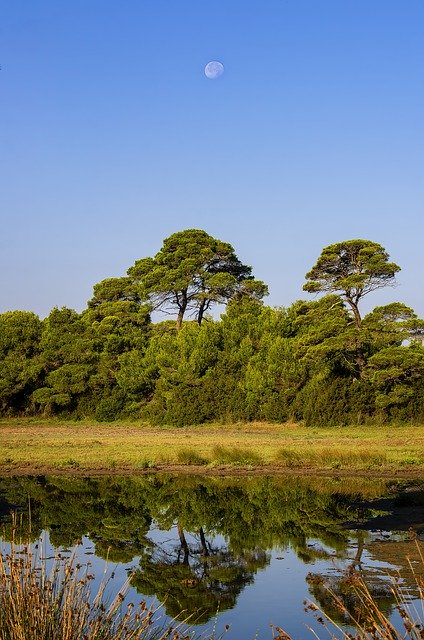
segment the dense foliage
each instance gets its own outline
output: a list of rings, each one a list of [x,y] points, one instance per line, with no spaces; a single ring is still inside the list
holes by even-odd
[[[211,421],[267,420],[271,421],[302,420],[308,425],[334,425],[393,420],[424,421],[424,350],[423,346],[424,324],[410,308],[398,301],[378,307],[363,317],[359,308],[362,297],[383,286],[393,284],[398,265],[388,262],[388,255],[382,246],[368,240],[351,240],[326,247],[306,277],[305,291],[325,294],[311,301],[298,300],[288,308],[270,308],[261,302],[268,289],[265,284],[252,278],[251,268],[241,263],[231,246],[193,228],[171,235],[155,257],[136,261],[126,276],[106,279],[94,286],[93,296],[82,314],[67,308],[55,309],[43,320],[27,311],[12,311],[0,314],[0,411],[2,415],[54,415],[77,418],[92,417],[104,422],[124,417],[143,418],[155,424],[186,425]],[[176,321],[151,322],[150,312],[157,308],[175,314]],[[220,321],[206,315],[212,304],[227,304]]]

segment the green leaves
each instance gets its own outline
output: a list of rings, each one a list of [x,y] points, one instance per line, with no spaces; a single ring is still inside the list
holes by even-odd
[[[25,311],[11,311],[0,314],[0,358],[9,354],[21,354],[29,357],[38,351],[42,325],[40,319],[34,313]]]
[[[30,312],[22,311],[13,311],[0,314],[0,408],[3,412],[20,409],[25,405],[28,397],[39,380],[42,367],[39,363],[38,355],[40,351],[40,344],[42,324],[38,316]]]
[[[383,349],[370,358],[365,373],[366,378],[371,381],[377,393],[376,397],[377,407],[386,408],[395,405],[404,404],[414,393],[415,385],[421,385],[424,374],[424,349],[420,346],[415,345],[408,347],[394,346]]]
[[[362,297],[375,290],[385,286],[393,285],[395,274],[401,269],[397,264],[388,262],[389,256],[382,246],[372,241],[359,239],[341,242],[324,248],[316,264],[306,275],[307,281],[303,287],[304,290],[313,293],[323,292],[338,293],[349,304],[357,325],[361,322],[358,304]]]
[[[181,328],[182,321],[187,312],[192,314],[200,325],[206,312],[214,304],[226,302],[241,292],[259,299],[266,295],[267,289],[263,283],[257,283],[256,287],[242,287],[246,281],[252,281],[251,267],[242,264],[236,255],[232,246],[208,235],[204,230],[190,229],[173,234],[164,240],[163,247],[154,258],[145,258],[137,261],[127,272],[132,282],[138,285],[143,293],[149,300],[154,309],[160,309],[166,312],[177,311],[177,329]]]
[[[31,312],[17,311],[0,314],[0,412],[5,413],[44,412],[75,417],[94,416],[99,420],[111,420],[120,417],[143,417],[156,424],[186,425],[208,421],[267,420],[303,420],[308,424],[346,424],[372,418],[417,417],[424,416],[423,357],[424,322],[401,301],[375,308],[362,319],[359,307],[364,296],[381,287],[393,284],[398,269],[382,246],[368,240],[349,240],[325,247],[313,268],[307,273],[304,291],[327,294],[312,302],[298,301],[286,309],[274,309],[261,305],[268,286],[252,277],[251,268],[240,262],[231,245],[195,228],[169,235],[157,255],[137,260],[124,277],[105,279],[96,284],[86,310],[80,313],[68,308],[54,309],[43,322]],[[202,322],[213,305],[228,303],[220,321]],[[155,309],[177,316],[177,326],[172,320],[151,324],[150,312]]]

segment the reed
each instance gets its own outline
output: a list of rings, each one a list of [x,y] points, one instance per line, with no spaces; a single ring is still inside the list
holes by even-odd
[[[51,569],[47,571],[47,563],[39,554],[38,545],[20,545],[12,543],[7,553],[0,548],[0,640],[180,640],[185,640],[192,637],[177,622],[173,628],[161,628],[154,620],[155,611],[148,608],[143,601],[137,608],[132,604],[123,604],[128,584],[124,585],[112,602],[108,605],[105,599],[106,580],[102,582],[97,593],[93,595],[91,588],[93,578],[88,569],[77,564],[75,559],[58,555],[54,559]]]
[[[391,595],[394,606],[398,613],[398,621],[394,624],[379,603],[378,597],[359,570],[348,570],[343,580],[343,587],[336,590],[323,581],[320,585],[321,593],[320,601],[327,601],[325,609],[312,602],[304,602],[305,610],[313,613],[317,622],[323,630],[323,637],[337,640],[422,640],[424,636],[424,556],[419,542],[415,541],[420,561],[418,570],[410,560],[409,567],[414,577],[416,587],[414,597],[411,597],[411,591],[402,580],[400,576],[387,584],[387,593]],[[291,636],[279,626],[271,625],[273,632],[273,640],[292,640]],[[319,640],[322,635],[310,627],[311,635]],[[343,618],[343,625],[338,621]]]
[[[38,545],[22,545],[12,542],[6,550],[0,546],[0,640],[194,640],[195,632],[188,627],[190,620],[175,623],[171,626],[161,627],[155,617],[157,612],[147,607],[143,600],[138,607],[124,602],[129,580],[109,605],[105,599],[107,581],[102,581],[97,593],[92,594],[91,585],[94,577],[86,566],[79,565],[73,557],[55,556],[49,570]],[[325,609],[312,602],[305,602],[305,608],[312,612],[323,631],[322,637],[338,640],[419,640],[424,638],[424,557],[420,544],[416,541],[420,562],[419,569],[411,561],[410,568],[416,581],[416,593],[412,600],[410,591],[401,580],[394,580],[388,587],[399,615],[399,624],[394,625],[360,572],[350,570],[344,578],[343,589],[336,590],[324,582],[320,586],[324,591]],[[292,640],[291,636],[279,627],[271,624],[273,640]],[[201,637],[205,640],[216,640],[215,628]],[[320,633],[310,627],[311,637],[320,638]]]

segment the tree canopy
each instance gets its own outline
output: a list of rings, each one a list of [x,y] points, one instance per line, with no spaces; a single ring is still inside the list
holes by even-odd
[[[307,281],[303,287],[304,290],[312,293],[317,292],[339,293],[349,306],[358,327],[361,323],[361,317],[359,309],[359,303],[362,298],[369,293],[385,286],[393,285],[395,274],[400,270],[399,266],[388,261],[389,255],[381,245],[368,240],[354,239],[330,245],[324,248],[315,265],[306,275]]]
[[[231,245],[214,238],[202,230],[189,229],[174,234],[164,240],[162,249],[152,258],[145,258],[137,261],[128,271],[128,275],[132,282],[139,284],[144,294],[152,304],[153,309],[160,309],[166,312],[177,310],[177,329],[181,328],[184,316],[188,311],[200,325],[205,314],[213,304],[226,302],[237,295],[244,294],[259,299],[268,293],[265,283],[255,281],[251,273],[251,267],[243,264],[236,255]]]
[[[398,420],[424,421],[424,323],[406,303],[394,301],[374,308],[362,318],[358,307],[363,297],[386,285],[393,285],[398,266],[390,262],[387,253],[379,244],[366,240],[350,240],[326,247],[308,275],[304,290],[326,294],[313,301],[298,300],[286,308],[272,308],[261,303],[268,287],[253,278],[250,267],[242,264],[231,245],[211,237],[204,231],[192,229],[170,235],[156,257],[138,260],[124,277],[108,278],[94,285],[93,296],[81,314],[69,308],[55,309],[42,321],[33,313],[17,310],[0,314],[0,416],[51,415],[76,419],[92,417],[99,421],[140,418],[152,424],[182,426],[210,422],[223,423],[254,420],[281,421],[302,421],[308,426],[352,424]],[[201,322],[207,310],[218,303],[228,303],[220,319]],[[174,320],[151,322],[152,307],[177,315],[177,332]],[[182,322],[188,316],[197,321]]]

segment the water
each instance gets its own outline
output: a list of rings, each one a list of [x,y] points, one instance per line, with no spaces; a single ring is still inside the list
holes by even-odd
[[[416,595],[413,576],[405,555],[418,563],[411,537],[411,527],[420,538],[423,527],[424,484],[383,480],[264,477],[230,478],[151,476],[132,477],[74,478],[67,477],[0,478],[0,513],[3,548],[12,537],[12,512],[18,512],[19,535],[39,543],[40,552],[49,558],[59,549],[65,556],[72,554],[95,575],[92,592],[96,593],[101,581],[108,578],[107,598],[111,599],[118,593],[130,573],[134,576],[126,600],[137,603],[143,598],[149,606],[160,607],[157,616],[164,625],[183,610],[195,626],[196,637],[204,635],[215,626],[217,636],[229,625],[226,638],[272,638],[271,624],[282,626],[294,639],[314,638],[310,626],[322,637],[327,637],[311,611],[306,613],[304,603],[312,600],[344,626],[347,622],[327,601],[323,583],[342,590],[346,577],[353,568],[362,572],[380,603],[380,608],[397,620],[389,588],[390,576],[400,571],[413,600]]]

